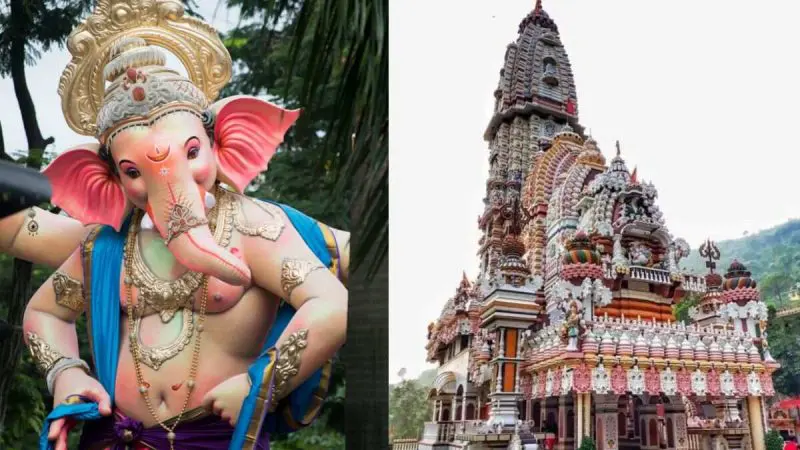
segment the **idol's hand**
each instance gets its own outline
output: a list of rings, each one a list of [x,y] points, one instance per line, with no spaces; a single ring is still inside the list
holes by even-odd
[[[244,400],[250,389],[250,384],[247,373],[244,373],[231,377],[219,384],[206,394],[203,400],[202,405],[206,410],[220,416],[222,419],[226,420],[233,426],[235,426]]]
[[[81,368],[71,368],[63,371],[56,378],[54,389],[54,407],[66,402],[70,402],[78,396],[83,397],[88,401],[97,403],[100,414],[106,416],[111,414],[110,399],[109,395],[99,382],[85,373]],[[47,438],[52,441],[56,441],[55,450],[67,450],[67,440],[69,431],[73,428],[76,422],[70,419],[60,419],[52,422]]]

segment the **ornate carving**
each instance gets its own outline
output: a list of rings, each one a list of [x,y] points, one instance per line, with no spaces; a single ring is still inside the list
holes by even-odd
[[[592,380],[592,375],[588,367],[584,362],[573,371],[573,387],[577,393],[586,393],[590,392],[591,388]]]
[[[696,395],[705,395],[707,391],[706,374],[701,371],[700,369],[696,369],[693,373],[691,378],[692,390]]]
[[[645,390],[651,395],[658,395],[661,391],[661,381],[659,373],[654,367],[650,367],[644,374],[645,380]]]
[[[675,374],[670,367],[668,367],[661,372],[660,376],[661,386],[662,392],[667,395],[674,395],[677,391],[677,378]]]
[[[733,375],[726,369],[721,375],[721,384],[720,389],[722,393],[727,396],[732,396],[736,395],[736,388]]]
[[[177,203],[171,209],[167,224],[167,235],[164,241],[167,245],[176,237],[194,228],[206,225],[210,222],[204,217],[196,217],[187,206]]]
[[[628,380],[628,390],[634,395],[640,395],[644,392],[645,388],[645,384],[644,375],[638,366],[634,366],[633,368],[629,369],[627,374]]]
[[[85,135],[95,135],[98,131],[96,119],[102,104],[105,90],[104,80],[108,75],[104,69],[112,55],[111,47],[122,38],[141,38],[150,45],[162,47],[175,54],[183,64],[193,84],[197,86],[209,100],[214,100],[231,76],[231,59],[215,29],[202,21],[185,15],[182,3],[176,0],[98,0],[93,13],[71,33],[66,44],[73,58],[62,74],[58,90],[62,100],[62,109],[68,124],[77,133]]]
[[[598,365],[592,372],[592,387],[595,393],[600,394],[605,394],[609,392],[610,388],[610,378],[604,366]]]
[[[61,306],[79,313],[84,311],[84,300],[83,287],[81,282],[61,272],[55,272],[52,281],[56,297],[56,303]]]
[[[234,227],[241,233],[248,236],[258,236],[271,241],[276,241],[280,236],[285,226],[281,213],[279,208],[269,203],[257,201],[253,202],[269,216],[267,220],[255,226],[243,223],[241,219],[241,210],[233,215],[233,219]]]
[[[688,370],[687,371],[685,368],[678,371],[676,376],[677,386],[677,390],[683,395],[688,396],[692,394],[692,377]]]
[[[156,371],[160,369],[163,363],[179,354],[184,348],[190,344],[194,330],[193,312],[188,308],[182,310],[182,315],[183,319],[179,335],[169,344],[162,346],[148,347],[143,344],[140,339],[139,332],[141,328],[141,316],[136,318],[134,325],[134,330],[136,330],[136,336],[130,337],[138,340],[139,361]],[[131,345],[130,351],[134,353],[134,349]]]
[[[281,284],[286,300],[290,299],[292,291],[304,282],[306,277],[312,272],[321,269],[326,269],[321,264],[301,259],[287,258],[283,260],[281,268]]]
[[[708,394],[712,396],[719,396],[721,391],[720,375],[713,367],[706,375],[706,386]]]
[[[65,357],[61,354],[53,349],[37,334],[33,332],[27,332],[28,343],[28,347],[33,360],[39,370],[46,375],[54,366],[59,361]]]
[[[307,345],[308,330],[304,329],[290,334],[284,342],[280,345],[278,358],[275,363],[274,385],[272,397],[274,406],[278,401],[287,395],[291,379],[298,374],[301,362],[300,357]]]
[[[611,381],[611,385],[612,389],[615,394],[620,395],[624,394],[628,389],[628,383],[627,374],[625,370],[621,365],[616,365],[612,370]]]

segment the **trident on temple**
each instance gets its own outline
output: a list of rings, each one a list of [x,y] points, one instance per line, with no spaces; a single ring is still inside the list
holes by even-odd
[[[714,269],[717,267],[715,261],[720,260],[720,251],[718,248],[716,243],[709,238],[700,246],[699,251],[700,256],[707,259],[705,265],[709,269],[710,273],[714,273]]]

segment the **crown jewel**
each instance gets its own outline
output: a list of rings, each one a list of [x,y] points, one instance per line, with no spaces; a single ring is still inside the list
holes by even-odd
[[[98,0],[95,11],[71,33],[67,43],[72,59],[62,75],[58,91],[62,99],[62,108],[68,125],[77,133],[96,136],[103,141],[120,126],[134,119],[147,119],[154,110],[164,111],[165,107],[171,106],[200,113],[217,97],[221,88],[230,80],[232,60],[215,29],[202,21],[184,15],[184,6],[177,0]],[[176,55],[188,73],[188,79],[165,67],[166,58],[160,47]],[[111,82],[106,89],[105,82]]]

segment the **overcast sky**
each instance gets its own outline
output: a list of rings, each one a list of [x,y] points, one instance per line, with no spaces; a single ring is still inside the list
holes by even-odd
[[[575,75],[581,124],[588,127],[609,160],[618,138],[629,169],[638,166],[639,178],[655,183],[670,232],[689,241],[694,251],[705,237],[719,240],[740,237],[746,231],[755,232],[800,216],[800,202],[792,197],[798,192],[797,104],[800,99],[800,67],[797,62],[800,4],[786,1],[730,1],[544,0],[543,7],[557,23]],[[403,366],[412,378],[430,366],[425,363],[426,324],[437,318],[447,298],[453,295],[463,269],[471,278],[477,274],[477,216],[482,212],[488,166],[488,146],[481,138],[492,112],[493,95],[507,44],[516,39],[519,21],[535,6],[533,0],[467,2],[455,0],[406,0],[391,2],[390,51],[390,225],[390,381]]]
[[[92,142],[94,138],[77,135],[69,128],[61,111],[61,100],[57,93],[58,83],[64,69],[71,59],[69,52],[65,48],[45,53],[35,65],[26,67],[26,78],[36,107],[38,122],[44,137],[52,136],[56,139],[52,150],[59,152],[84,143]],[[11,78],[0,78],[0,101],[3,106],[0,110],[0,122],[2,126],[6,149],[9,153],[17,149],[27,149],[27,144]],[[234,26],[238,18],[238,14],[229,12],[223,6],[214,14],[218,0],[197,0],[198,12],[219,30],[224,31]],[[185,74],[177,59],[171,55],[167,55],[169,66]]]

